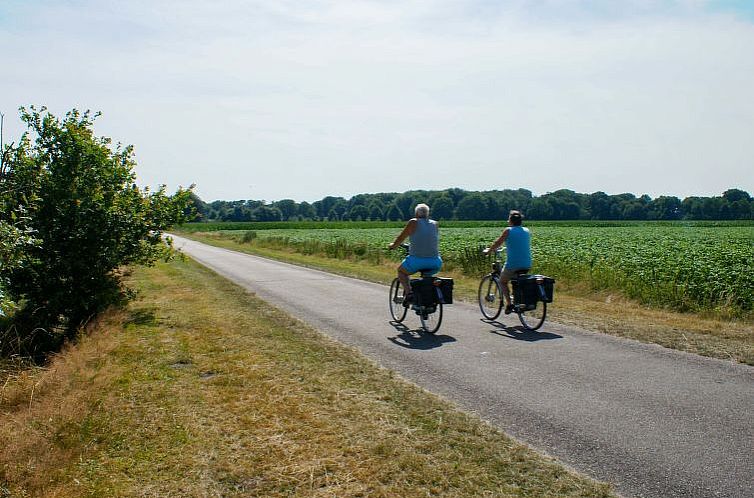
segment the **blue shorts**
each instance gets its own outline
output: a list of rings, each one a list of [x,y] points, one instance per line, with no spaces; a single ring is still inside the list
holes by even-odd
[[[442,265],[442,261],[440,257],[420,257],[409,255],[402,261],[401,266],[405,269],[408,274],[412,274],[422,270],[428,270],[427,273],[432,274],[438,273]]]

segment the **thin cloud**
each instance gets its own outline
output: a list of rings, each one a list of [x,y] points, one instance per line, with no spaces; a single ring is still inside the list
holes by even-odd
[[[0,13],[1,23],[15,27],[0,32],[8,63],[20,77],[0,81],[3,112],[28,103],[47,104],[59,114],[72,107],[103,110],[97,132],[136,145],[139,177],[144,184],[197,184],[199,194],[206,199],[248,198],[314,200],[325,195],[459,186],[465,188],[526,187],[540,193],[557,189],[680,195],[716,194],[732,186],[754,190],[750,169],[754,146],[748,138],[754,130],[754,27],[746,12],[708,2],[333,2],[157,2],[133,1],[109,4],[82,1],[19,5]]]

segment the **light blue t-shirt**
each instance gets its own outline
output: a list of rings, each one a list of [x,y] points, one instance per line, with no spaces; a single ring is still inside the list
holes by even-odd
[[[505,241],[507,254],[506,258],[505,269],[513,270],[526,269],[530,269],[532,265],[531,251],[530,246],[530,234],[529,229],[521,226],[513,226],[509,228],[508,236]]]

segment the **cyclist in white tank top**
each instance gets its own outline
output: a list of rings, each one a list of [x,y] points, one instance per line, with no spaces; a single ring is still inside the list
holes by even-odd
[[[409,255],[402,261],[397,270],[398,278],[402,285],[408,300],[411,296],[411,290],[409,280],[410,275],[421,270],[438,272],[443,264],[439,254],[439,237],[438,222],[429,218],[429,207],[425,204],[418,204],[415,209],[415,217],[408,221],[403,230],[389,246],[390,250],[400,245],[406,238],[410,237]]]

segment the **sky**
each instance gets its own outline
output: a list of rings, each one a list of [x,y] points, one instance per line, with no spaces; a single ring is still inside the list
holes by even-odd
[[[0,112],[4,113],[4,142],[17,141],[24,128],[18,117],[18,106],[45,105],[59,117],[72,108],[101,111],[94,133],[135,147],[137,182],[143,186],[167,185],[169,190],[193,184],[204,201],[241,199],[314,201],[329,195],[350,197],[356,194],[456,187],[471,190],[526,188],[538,195],[564,188],[586,193],[712,196],[734,187],[754,193],[754,0],[726,1],[682,0],[343,1],[327,0],[159,0],[0,0]]]

